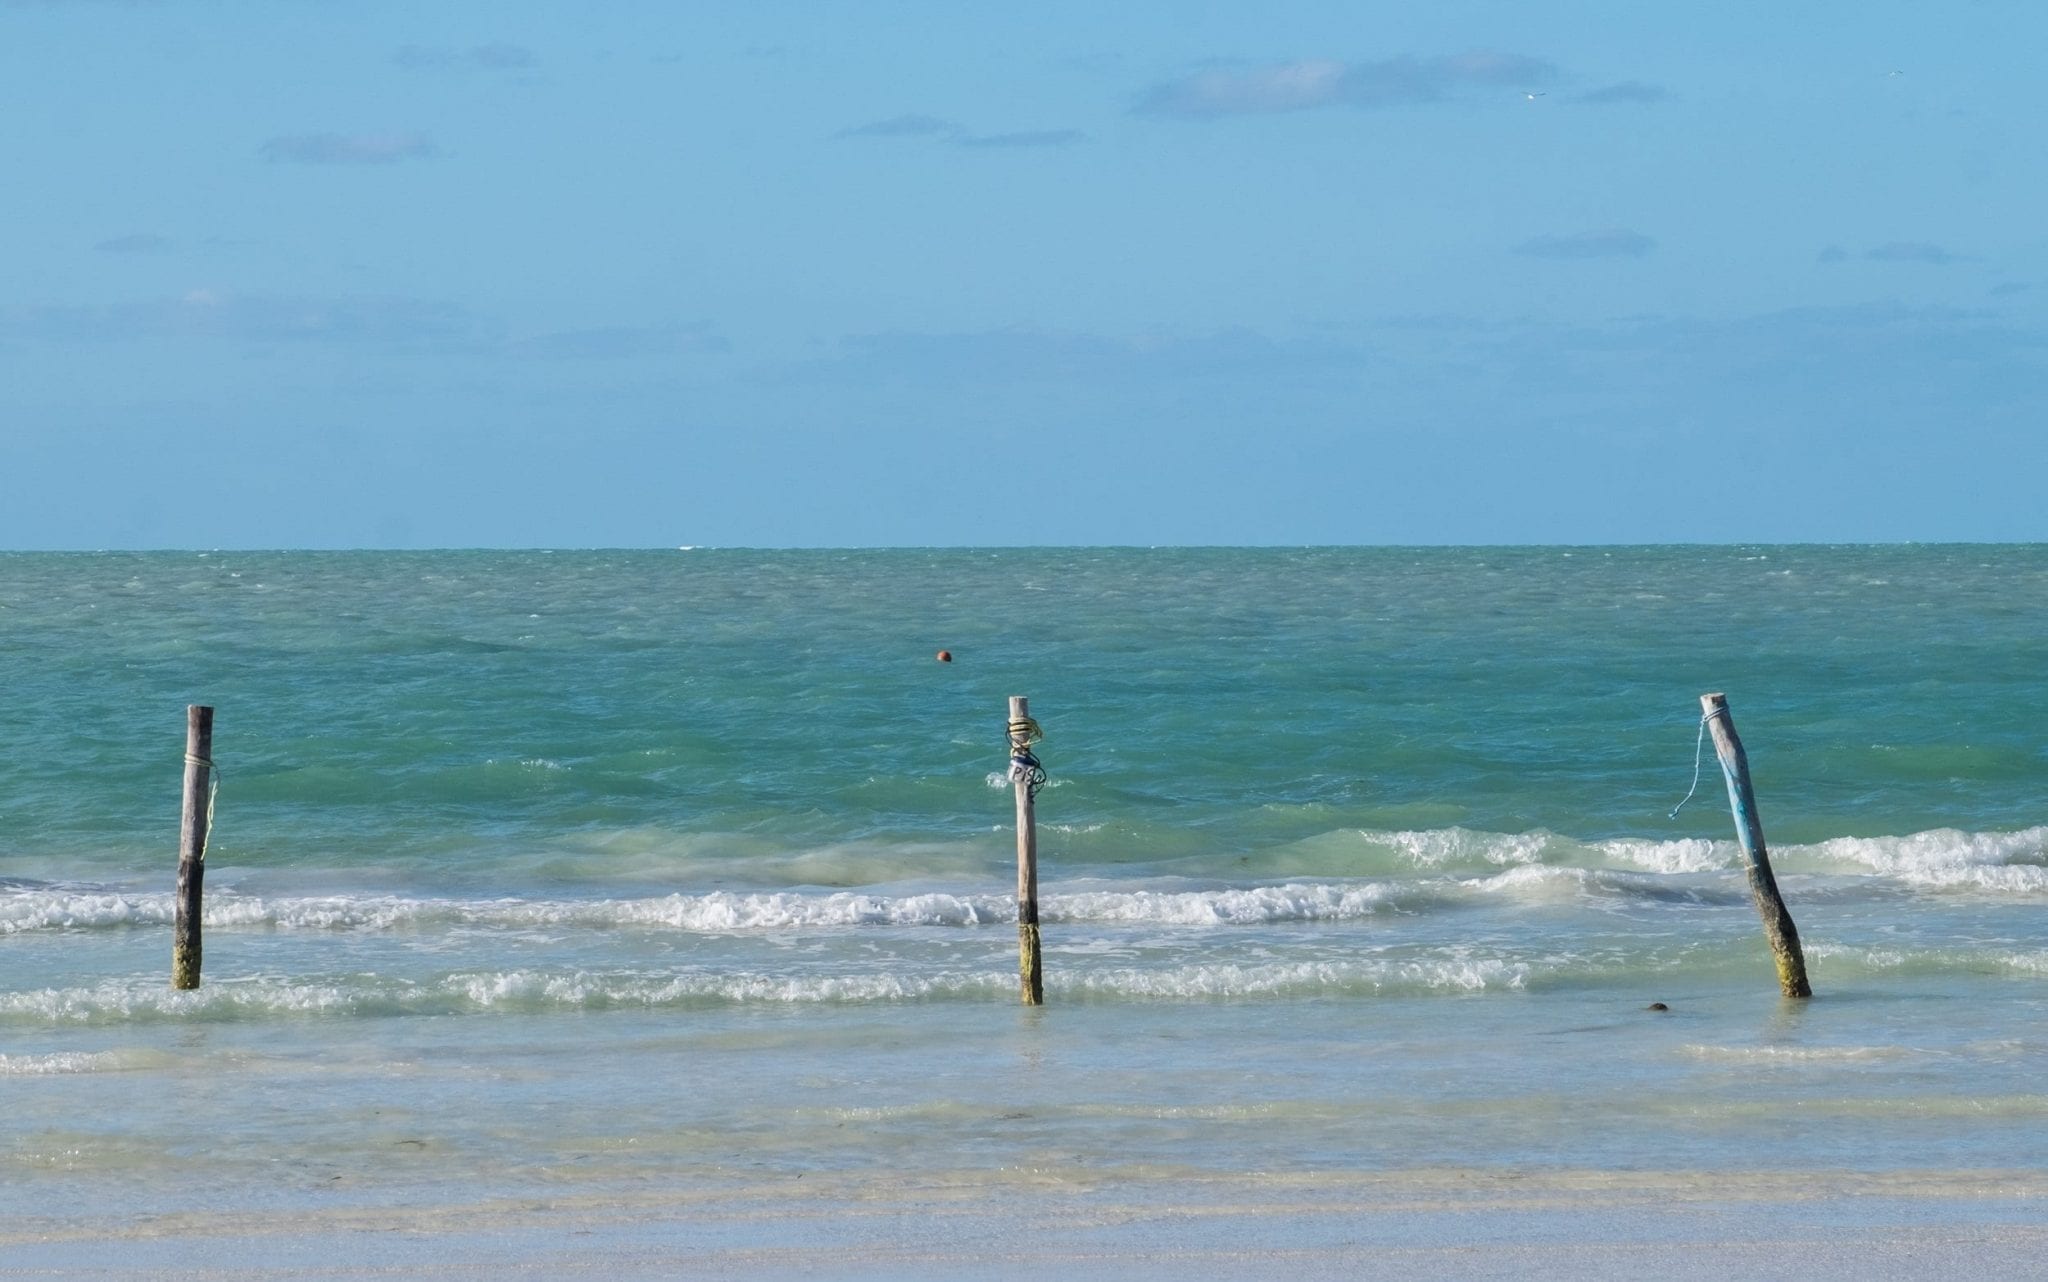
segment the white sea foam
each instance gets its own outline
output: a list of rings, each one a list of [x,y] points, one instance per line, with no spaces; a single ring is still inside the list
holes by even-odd
[[[57,1052],[44,1054],[0,1054],[0,1076],[36,1076],[119,1071],[133,1066],[116,1052]]]
[[[753,972],[550,971],[517,969],[461,972],[414,980],[368,974],[310,979],[270,977],[212,982],[198,990],[174,991],[155,978],[108,981],[84,987],[0,993],[0,1020],[25,1019],[40,1024],[102,1025],[165,1019],[227,1021],[289,1017],[361,1017],[686,1007],[716,1005],[813,1005],[969,999],[994,1000],[1013,995],[1016,978],[1006,970],[811,975]],[[1282,963],[1216,963],[1167,968],[1067,969],[1047,976],[1048,990],[1076,999],[1141,1001],[1398,993],[1461,993],[1522,989],[1532,976],[1529,963],[1484,956]],[[90,1056],[0,1057],[0,1072],[105,1072],[119,1062]]]
[[[210,897],[202,914],[205,926],[293,929],[392,930],[449,926],[527,928],[540,927],[656,927],[708,931],[866,925],[972,925],[1015,918],[1013,903],[1005,898],[930,894],[893,897],[840,892],[829,894],[712,892],[707,894],[619,900],[423,899],[393,896],[269,898],[223,894]],[[44,930],[167,925],[174,916],[171,896],[32,891],[0,897],[0,934]]]
[[[989,789],[1011,789],[1015,782],[1007,772],[996,772],[992,771],[986,774],[984,782]],[[1050,778],[1041,785],[1041,789],[1054,789],[1064,786],[1066,780],[1058,778]]]
[[[1369,843],[1390,848],[1421,869],[1480,864],[1507,866],[1542,863],[1545,853],[1562,839],[1543,831],[1521,834],[1500,834],[1455,828],[1429,830],[1362,833]]]
[[[1911,1054],[1910,1049],[1902,1046],[1723,1046],[1692,1044],[1682,1048],[1685,1053],[1698,1059],[1748,1063],[1851,1063],[1895,1060]]]
[[[1082,994],[1130,998],[1202,998],[1376,993],[1381,992],[1474,992],[1491,989],[1522,989],[1532,974],[1528,964],[1490,958],[1437,959],[1204,965],[1165,971],[1126,969],[1074,973],[1057,986]]]
[[[1616,866],[1657,873],[1688,873],[1718,871],[1735,866],[1740,851],[1734,842],[1691,838],[1662,841],[1643,839],[1615,839],[1588,843],[1541,830],[1518,834],[1503,834],[1454,827],[1434,830],[1360,833],[1367,844],[1394,852],[1403,862],[1420,869],[1447,870],[1548,865],[1589,867]]]
[[[77,929],[121,925],[162,925],[172,921],[172,899],[170,895],[149,896],[36,889],[14,891],[0,896],[0,935],[51,929]]]
[[[585,904],[545,903],[504,907],[525,924],[664,927],[697,931],[727,931],[846,926],[968,926],[1015,919],[1014,907],[1003,897],[932,893],[897,897],[841,892],[818,896],[787,892],[748,894],[717,892],[703,895],[675,895],[649,900],[599,901]]]
[[[1612,862],[1654,873],[1669,874],[1716,872],[1736,866],[1740,848],[1732,841],[1716,841],[1694,838],[1668,841],[1655,841],[1620,839],[1596,843],[1593,848]]]
[[[1927,889],[1961,888],[2019,896],[2048,894],[2048,825],[2009,832],[1972,832],[1942,828],[1900,836],[1835,838],[1817,843],[1773,846],[1772,858],[1781,870],[1873,874]],[[1505,835],[1452,827],[1429,831],[1359,833],[1369,846],[1389,850],[1414,868],[1433,871],[1479,870],[1488,868],[1631,869],[1659,875],[1728,872],[1741,867],[1740,847],[1733,841],[1692,838],[1671,840],[1617,839],[1584,843],[1544,831]]]
[[[1527,901],[1542,902],[1575,901],[1582,898],[1596,881],[1590,869],[1525,865],[1485,877],[1466,879],[1461,884],[1470,890],[1486,894],[1503,894]]]
[[[2048,893],[2048,825],[2010,832],[1969,832],[1943,828],[1902,836],[1833,839],[1807,846],[1787,848],[1787,854],[1801,859],[1875,872],[1913,885],[1931,888],[1968,888],[2015,895]]]
[[[1452,829],[1375,837],[1405,851],[1417,866],[1410,875],[1180,888],[1049,887],[1040,905],[1044,921],[1196,927],[1348,922],[1480,896],[1536,903],[1646,901],[1719,903],[1740,891],[1731,875],[1738,866],[1734,842],[1618,840],[1586,845],[1544,833],[1511,836]],[[1015,921],[1014,899],[1006,893],[822,891],[717,891],[628,898],[455,898],[378,895],[261,896],[224,889],[208,897],[203,923],[223,929],[391,931],[447,929],[627,929],[728,932],[864,927],[975,927]],[[2004,834],[1937,830],[1903,836],[1837,839],[1775,850],[1780,871],[1877,878],[1921,890],[2026,898],[2048,895],[2048,826]],[[171,895],[27,883],[0,888],[0,934],[167,926],[174,919]]]
[[[1191,892],[1108,891],[1053,895],[1042,904],[1042,914],[1050,919],[1080,922],[1119,922],[1199,926],[1359,920],[1387,910],[1396,899],[1396,888],[1386,881],[1355,884],[1291,883],[1273,886]]]
[[[962,927],[1015,922],[1015,900],[1008,895],[720,892],[635,899],[561,900],[407,898],[395,896],[270,898],[221,894],[208,900],[202,923],[212,927],[384,931],[456,926],[478,928],[638,928],[714,932],[869,926]],[[1164,925],[1229,925],[1358,920],[1386,910],[1397,898],[1390,882],[1328,884],[1306,883],[1193,891],[1090,891],[1046,894],[1041,901],[1041,919],[1050,922],[1150,923]],[[173,918],[172,897],[35,890],[0,896],[0,933],[167,925]]]
[[[2024,896],[2048,893],[2048,869],[2038,865],[1988,866],[1973,866],[1924,868],[1901,871],[1897,876],[1907,883],[1934,889],[1976,889],[2003,895]]]
[[[1530,903],[1606,903],[1648,900],[1676,903],[1722,904],[1745,898],[1747,894],[1732,887],[1717,887],[1677,881],[1673,876],[1610,869],[1533,865],[1512,868],[1486,877],[1467,879],[1459,884],[1469,891],[1492,896],[1504,896]]]
[[[2001,974],[2025,976],[2048,975],[2048,950],[1986,946],[1880,948],[1822,942],[1805,945],[1804,951],[1820,970],[1836,964],[1883,972]]]

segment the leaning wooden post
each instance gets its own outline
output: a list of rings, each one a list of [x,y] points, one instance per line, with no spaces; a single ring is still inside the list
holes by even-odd
[[[187,732],[180,845],[175,910],[172,984],[175,989],[188,990],[200,987],[202,958],[201,913],[205,849],[211,818],[211,747],[214,707],[191,704],[187,710]]]
[[[1803,999],[1812,996],[1796,927],[1780,895],[1772,871],[1743,746],[1735,730],[1724,693],[1708,693],[1701,696],[1703,718],[1713,739],[1726,782],[1738,838],[1746,859],[1749,886],[1775,960],[1783,995]]]
[[[1011,753],[1010,773],[1015,789],[1017,840],[1017,874],[1021,999],[1027,1006],[1043,1004],[1042,966],[1037,887],[1037,853],[1035,819],[1035,793],[1044,780],[1044,772],[1030,746],[1038,739],[1038,727],[1028,713],[1028,699],[1022,696],[1009,697],[1008,733]]]

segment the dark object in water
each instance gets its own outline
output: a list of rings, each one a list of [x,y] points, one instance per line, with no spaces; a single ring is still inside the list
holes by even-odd
[[[950,651],[942,649],[938,651],[935,657],[938,662],[943,663],[948,663],[952,662],[952,656]]]
[[[1649,1004],[1645,1009],[1653,1012],[1666,1012],[1670,1009],[1666,1004],[1660,1001]]]

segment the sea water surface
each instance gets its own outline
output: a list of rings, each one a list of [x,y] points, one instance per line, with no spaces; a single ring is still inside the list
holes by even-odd
[[[0,554],[0,1188],[18,1215],[135,1216],[208,1206],[459,1204],[479,1197],[824,1178],[875,1186],[1445,1170],[2037,1172],[2048,1152],[2048,546],[1880,547]],[[1747,893],[1712,747],[1691,803],[1700,692],[1727,691],[1818,997],[1782,1002]],[[215,704],[220,793],[208,859],[203,988],[167,987],[184,713]],[[1051,781],[1039,799],[1047,1006],[1019,1008],[1005,697],[1029,695]]]

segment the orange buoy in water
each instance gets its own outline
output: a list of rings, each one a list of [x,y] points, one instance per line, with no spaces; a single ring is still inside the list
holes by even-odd
[[[938,662],[944,663],[948,663],[952,662],[952,655],[950,651],[942,649],[938,651],[935,657]]]

